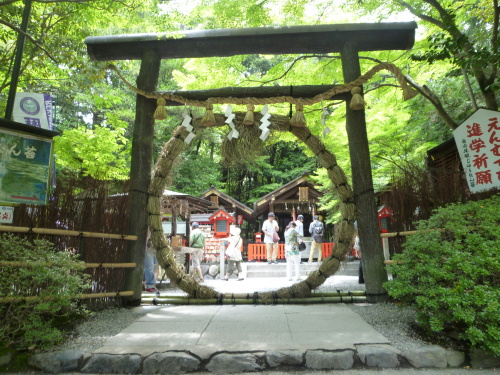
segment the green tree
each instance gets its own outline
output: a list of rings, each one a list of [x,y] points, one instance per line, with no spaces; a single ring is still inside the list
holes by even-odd
[[[55,152],[58,165],[81,176],[90,176],[96,179],[105,180],[123,180],[128,179],[130,150],[128,139],[123,136],[124,128],[111,129],[106,127],[96,126],[92,129],[87,129],[84,125],[77,128],[64,131],[62,135],[55,138]]]
[[[499,30],[500,7],[497,0],[491,1],[479,0],[470,2],[447,0],[414,0],[410,1],[396,0],[382,3],[368,0],[358,1],[350,0],[351,6],[364,12],[376,12],[382,16],[390,12],[401,12],[405,10],[409,11],[425,25],[426,41],[419,44],[419,51],[411,55],[412,60],[432,64],[439,62],[448,62],[456,75],[461,75],[463,79],[462,90],[467,93],[474,109],[480,105],[492,110],[498,110],[498,63],[500,59],[498,38]],[[457,121],[446,107],[447,97],[437,95],[430,87],[420,84],[408,77],[412,81],[412,85],[434,106],[447,125],[453,129],[457,127]]]

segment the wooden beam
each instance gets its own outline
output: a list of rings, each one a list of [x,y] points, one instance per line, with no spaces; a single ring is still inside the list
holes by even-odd
[[[182,97],[188,100],[205,101],[210,98],[222,97],[243,98],[247,98],[251,97],[256,98],[281,97],[289,96],[297,99],[302,98],[312,98],[331,89],[335,85],[302,85],[300,86],[272,86],[250,87],[226,87],[217,89],[201,90],[177,91],[171,91],[159,92],[159,94],[174,94]],[[344,101],[350,98],[350,93],[340,93],[323,100],[335,100]],[[166,106],[182,106],[186,104],[166,99]],[[152,102],[156,103],[156,99],[148,99]]]
[[[252,54],[304,54],[340,52],[347,41],[352,41],[358,45],[360,51],[399,50],[410,50],[414,43],[415,30],[417,26],[415,22],[395,22],[393,23],[367,23],[270,27],[182,31],[174,33],[157,33],[102,36],[89,37],[85,39],[89,56],[95,61],[123,60],[140,59],[145,50],[155,50],[162,59],[183,58],[195,58]]]

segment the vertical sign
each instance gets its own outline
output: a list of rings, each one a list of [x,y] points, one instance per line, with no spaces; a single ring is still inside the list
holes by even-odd
[[[237,215],[237,224],[241,226],[243,223],[244,219],[243,215]]]
[[[14,102],[13,117],[14,121],[41,128],[45,129],[52,130],[53,112],[52,100],[51,96],[47,94],[29,93],[17,93]]]
[[[14,207],[6,206],[0,206],[0,223],[5,223],[10,224],[14,221],[13,220]]]
[[[30,135],[23,133],[0,129],[0,202],[11,203],[45,204],[47,199],[50,176],[50,164],[52,152],[52,140],[47,138]]]
[[[500,112],[484,109],[479,109],[471,116],[466,120],[453,132],[470,191],[473,193],[489,190],[496,187],[500,187]]]

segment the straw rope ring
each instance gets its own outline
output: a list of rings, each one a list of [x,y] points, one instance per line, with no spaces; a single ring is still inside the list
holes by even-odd
[[[311,291],[322,284],[339,269],[340,265],[349,249],[351,240],[354,230],[354,223],[356,215],[353,192],[341,167],[337,164],[335,155],[328,151],[319,138],[313,135],[307,127],[292,127],[288,118],[272,116],[271,121],[276,129],[282,131],[289,131],[308,146],[318,158],[321,165],[326,169],[331,180],[335,191],[341,201],[340,208],[342,219],[339,224],[339,230],[331,256],[323,260],[318,270],[311,273],[305,280],[273,292],[259,293],[259,300],[263,303],[273,303],[277,300],[285,304],[290,297],[306,297],[311,295]],[[158,263],[165,269],[169,279],[175,281],[182,290],[188,293],[190,297],[201,299],[221,299],[223,295],[210,287],[200,284],[184,273],[184,271],[177,263],[170,246],[163,233],[160,210],[160,202],[167,177],[172,169],[177,158],[183,150],[186,144],[183,139],[189,134],[183,126],[179,126],[175,131],[172,138],[163,146],[152,173],[150,185],[148,191],[148,225],[151,230],[151,237],[153,246],[157,251]],[[237,120],[243,121],[245,114],[237,113]],[[256,123],[260,120],[261,114],[256,114]],[[226,125],[221,122],[216,126]],[[200,123],[200,119],[194,121]]]

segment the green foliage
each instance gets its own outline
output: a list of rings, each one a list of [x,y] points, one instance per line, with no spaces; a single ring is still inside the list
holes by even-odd
[[[197,196],[207,190],[213,185],[217,188],[221,187],[219,182],[220,178],[220,169],[218,164],[205,155],[193,155],[189,152],[181,155],[178,166],[174,169],[174,181],[173,190],[187,194]]]
[[[96,179],[105,180],[123,180],[128,178],[128,173],[130,154],[128,144],[128,139],[123,136],[125,130],[122,128],[113,129],[97,126],[93,129],[87,129],[84,125],[74,129],[67,129],[62,135],[55,138],[55,152],[59,166],[66,168],[84,176],[91,176]]]
[[[63,340],[62,330],[69,320],[85,314],[85,310],[75,303],[74,297],[90,286],[86,284],[87,277],[83,273],[85,267],[83,262],[77,260],[72,252],[58,252],[49,241],[41,240],[36,240],[32,242],[12,235],[2,235],[0,239],[0,262],[26,262],[31,265],[21,267],[3,266],[0,275],[0,298],[12,297],[21,299],[17,302],[0,303],[0,317],[2,324],[0,331],[0,341],[6,345],[18,349],[47,349]],[[19,297],[31,297],[37,295],[40,299],[24,300]]]
[[[392,266],[392,271],[396,278],[384,285],[391,296],[406,304],[416,305],[418,312],[417,323],[432,332],[446,332],[455,334],[473,347],[481,348],[495,355],[500,355],[500,322],[498,318],[500,314],[500,194],[489,199],[465,204],[456,204],[438,209],[430,219],[419,223],[417,234],[409,237],[406,242],[403,254],[394,256],[394,260],[402,263]]]

